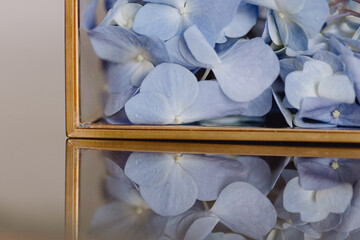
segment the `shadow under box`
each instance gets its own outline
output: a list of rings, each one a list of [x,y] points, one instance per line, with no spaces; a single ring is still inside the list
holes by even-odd
[[[238,144],[127,141],[105,140],[82,140],[70,139],[67,143],[66,174],[66,227],[68,239],[102,239],[143,240],[148,239],[177,240],[264,239],[268,240],[285,239],[359,239],[360,197],[360,149],[353,146],[293,146]]]

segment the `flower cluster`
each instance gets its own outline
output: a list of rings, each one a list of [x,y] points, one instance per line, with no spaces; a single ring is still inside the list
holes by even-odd
[[[290,126],[317,128],[326,127],[360,127],[360,29],[360,1],[356,0],[221,0],[106,0],[107,15],[100,23],[96,24],[95,11],[97,7],[97,0],[91,0],[87,6],[83,18],[83,27],[88,30],[88,34],[95,52],[104,62],[107,97],[104,110],[105,118],[109,123],[156,124],[183,124],[232,116],[242,116],[257,117],[265,116],[270,110],[278,108]],[[277,106],[272,106],[273,97]]]
[[[130,239],[139,240],[146,239],[179,240],[262,239],[271,240],[336,239],[341,240],[358,238],[360,230],[360,175],[360,159],[308,158],[296,157],[292,159],[297,171],[288,164],[291,158],[277,157],[255,157],[247,156],[136,152],[130,153],[114,152],[105,159],[109,175],[104,179],[105,194],[112,200],[97,209],[92,221],[91,231],[105,239]]]

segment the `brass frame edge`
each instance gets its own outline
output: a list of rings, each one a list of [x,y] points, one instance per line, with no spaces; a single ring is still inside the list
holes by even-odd
[[[71,142],[67,141],[66,146],[66,168],[65,191],[65,233],[66,239],[73,240],[78,240],[78,231],[79,209],[79,168],[80,152],[79,148],[75,147]]]

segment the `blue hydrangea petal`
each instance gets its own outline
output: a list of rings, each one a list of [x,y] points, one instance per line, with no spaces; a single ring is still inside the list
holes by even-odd
[[[232,38],[238,38],[243,36],[246,35],[255,24],[257,20],[258,12],[258,7],[254,5],[241,3],[238,8],[237,11],[230,24],[225,27],[223,31],[224,31],[226,36]]]
[[[296,22],[304,29],[306,33],[309,38],[313,38],[315,35],[319,33],[323,26],[327,17],[329,16],[329,8],[328,3],[324,0],[316,0],[318,1],[310,0],[305,0],[305,4],[300,12],[291,15],[291,18]]]
[[[98,56],[102,59],[118,63],[124,63],[133,59],[139,54],[140,50],[141,44],[136,34],[117,26],[102,26],[94,29],[88,33],[91,42],[94,50]]]
[[[219,157],[211,157],[200,155],[191,155],[186,154],[182,155],[180,164],[183,169],[188,173],[189,173],[196,184],[197,185],[198,193],[197,199],[201,201],[212,201],[217,199],[221,191],[229,184],[236,181],[241,181],[244,177],[244,165],[236,160],[218,156]]]
[[[119,0],[105,0],[105,4],[104,2],[106,10],[108,10],[108,11],[113,7],[114,3],[118,1]]]
[[[223,28],[230,24],[240,3],[240,0],[225,0],[221,1],[213,0],[191,0],[187,2],[188,10],[194,12],[199,12],[197,13],[203,12],[207,13],[207,15],[211,17],[211,21],[214,25],[213,33],[215,34],[213,41],[214,43]],[[200,22],[194,19],[193,23],[197,25],[202,32],[204,28],[200,27],[200,24],[206,23],[203,21]],[[207,38],[210,36],[204,33]]]
[[[173,123],[175,118],[165,96],[155,92],[145,92],[136,95],[128,101],[125,105],[125,110],[128,117],[130,121],[134,124],[168,124]]]
[[[197,193],[197,189],[196,185],[192,179],[190,175],[183,170],[179,164],[175,164],[167,179],[165,183],[157,187],[148,187],[140,186],[140,192],[143,198],[153,211],[162,216],[174,216],[182,213],[191,208],[194,204],[196,200]]]
[[[286,17],[284,18],[281,17],[279,12],[273,11],[273,13],[278,29],[283,45],[288,46],[293,49],[296,50],[303,51],[307,50],[308,46],[308,37],[305,32],[305,31],[302,26],[295,22],[291,19]]]
[[[137,88],[131,86],[130,88],[126,89],[117,93],[109,93],[105,104],[104,113],[105,116],[111,116],[119,112],[124,106],[127,101],[133,96],[134,96],[137,91]]]
[[[219,221],[219,218],[213,216],[209,216],[207,217],[203,217],[196,220],[195,220],[186,233],[184,240],[195,240],[193,239],[201,240],[205,239],[212,231],[213,229]]]
[[[253,100],[248,103],[248,107],[246,111],[242,113],[242,115],[247,116],[256,117],[260,117],[265,115],[271,110],[272,106],[272,92],[271,88],[268,88],[259,96]]]
[[[291,0],[275,0],[275,1],[281,10],[282,12],[290,14],[294,14],[298,13],[304,8],[306,0],[299,0],[295,1]]]
[[[98,1],[99,0],[92,0],[86,5],[82,19],[82,26],[83,26],[85,30],[89,31],[96,27],[96,18],[95,11],[97,7]]]
[[[198,83],[199,88],[199,92],[197,97],[190,107],[185,110],[181,115],[184,123],[192,122],[207,119],[229,116],[234,115],[238,115],[242,113],[247,109],[248,103],[242,103],[236,102],[227,97],[222,91],[219,85],[216,81],[202,81]]]
[[[175,8],[179,8],[184,7],[185,0],[142,0],[145,2],[154,3],[165,4],[171,6]]]
[[[188,62],[183,56],[180,51],[179,46],[180,36],[176,36],[166,41],[166,43],[165,44],[172,64],[173,63],[178,64],[189,69],[193,69],[197,67],[197,66]]]
[[[226,234],[221,232],[217,232],[212,234],[212,239],[215,240],[245,240],[247,239],[242,236],[243,235],[232,233],[226,233]]]
[[[210,66],[214,66],[217,64],[221,63],[221,61],[214,49],[208,44],[207,45],[206,40],[204,36],[200,31],[196,25],[193,25],[186,30],[183,35],[184,39],[189,50],[196,60],[200,62]]]
[[[133,22],[136,14],[138,10],[143,6],[137,3],[128,3],[128,1],[126,0],[122,0],[124,1],[119,1],[115,3],[112,9],[111,8],[105,17],[99,25],[101,26],[104,25],[118,25],[126,29],[132,29]]]
[[[293,123],[294,115],[286,108],[281,100],[280,96],[273,90],[272,92],[276,103],[280,110],[286,122],[291,128],[293,127]]]
[[[276,2],[276,0],[245,0],[245,2],[255,5],[262,6],[270,9],[279,10],[278,6]]]
[[[286,77],[285,86],[285,92],[288,100],[291,105],[295,108],[299,109],[302,100],[306,97],[317,97],[318,95],[317,89],[317,85],[323,78],[332,76],[333,72],[331,66],[324,62],[316,60],[305,62],[303,71],[296,71],[291,73]]]
[[[138,62],[137,65],[137,67],[131,76],[130,81],[130,83],[134,86],[139,87],[146,76],[153,70],[154,66],[152,63],[146,60],[141,61],[143,62]]]
[[[284,58],[279,61],[280,65],[280,75],[281,79],[285,82],[285,80],[288,74],[290,74],[290,73],[298,70],[295,65],[295,59],[293,58]]]
[[[109,124],[126,125],[132,124],[131,123],[127,116],[124,108],[121,109],[121,110],[114,114],[113,115],[104,117],[104,120]]]
[[[198,85],[196,77],[188,70],[180,65],[174,64],[165,63],[159,65],[152,71],[151,71],[143,82],[140,89],[141,94],[142,93],[155,91],[154,92],[160,93],[165,97],[171,112],[175,116],[179,115],[194,102],[198,94]]]
[[[343,216],[342,222],[341,223],[336,229],[336,231],[341,232],[350,232],[358,230],[360,227],[360,220],[359,222],[360,216],[360,183],[359,181],[354,185],[353,194],[353,198],[351,202],[351,206],[350,207]]]
[[[212,213],[219,217],[221,222],[231,229],[232,231],[240,233],[255,239],[259,239],[264,236],[275,226],[277,215],[276,211],[272,204],[260,191],[250,184],[243,182],[236,182],[227,186],[220,194],[217,200],[211,209]]]
[[[143,186],[154,187],[164,184],[167,179],[169,174],[173,167],[175,163],[173,156],[169,154],[157,153],[149,153],[133,152],[129,157],[126,163],[124,171],[126,175],[133,181],[139,185]]]
[[[356,97],[354,88],[353,84],[346,75],[342,74],[338,74],[326,78],[321,81],[318,85],[318,93],[320,97],[323,97],[331,99],[337,101],[350,104],[354,103]]]
[[[330,45],[330,49],[334,54],[339,55],[344,55],[353,56],[354,54],[353,52],[337,39],[333,36],[330,36],[329,45]]]
[[[316,207],[321,211],[326,211],[339,214],[344,213],[349,206],[350,203],[353,195],[353,189],[351,184],[347,183],[341,183],[343,184],[337,186],[333,188],[316,191]]]
[[[177,8],[162,4],[150,3],[142,7],[138,12],[134,20],[133,29],[137,33],[152,37],[157,37],[164,41],[174,37],[179,30],[181,22],[181,16]]]
[[[359,59],[355,57],[345,56],[341,56],[341,58],[344,62],[346,66],[346,71],[349,77],[352,81],[354,84],[355,90],[357,97],[357,98],[360,103],[360,67],[359,69],[360,63],[360,59]]]
[[[325,62],[329,64],[332,68],[334,73],[341,72],[343,72],[345,67],[343,62],[340,57],[331,52],[327,51],[319,51],[314,54],[313,59]]]
[[[314,197],[315,191],[305,190],[302,188],[299,182],[299,178],[297,176],[288,182],[284,190],[283,197],[283,202],[284,208],[288,211],[292,213],[300,213],[302,221],[311,222],[315,222],[320,221],[324,219],[329,215],[329,211],[321,209],[318,209],[315,198]]]
[[[315,230],[317,232],[327,232],[332,230],[336,228],[342,221],[342,215],[338,214],[330,213],[327,218],[318,222],[315,222],[310,224],[311,228]]]
[[[276,21],[275,22],[274,11],[272,10],[268,10],[267,17],[267,21],[266,21],[268,32],[272,41],[277,45],[279,46],[283,44],[279,31]]]
[[[296,114],[293,121],[295,126],[303,128],[315,129],[319,129],[323,128],[326,129],[330,128],[334,128],[337,126],[333,124],[332,124],[313,122],[305,121],[307,120],[298,116],[300,115]]]
[[[237,43],[227,54],[222,57],[222,64],[217,65],[212,69],[222,89],[226,95],[234,101],[243,102],[247,102],[252,100],[259,96],[264,90],[270,87],[277,77],[280,71],[279,62],[276,55],[269,46],[264,43],[263,39],[259,38],[254,38],[254,39]]]

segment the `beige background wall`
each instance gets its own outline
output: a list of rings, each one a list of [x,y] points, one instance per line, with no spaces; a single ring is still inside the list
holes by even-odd
[[[61,233],[64,226],[64,200],[65,150],[64,103],[64,52],[63,39],[64,5],[63,0],[0,0],[0,77],[1,81],[0,90],[0,195],[0,232],[7,230],[36,230]]]

